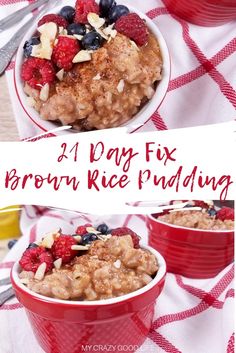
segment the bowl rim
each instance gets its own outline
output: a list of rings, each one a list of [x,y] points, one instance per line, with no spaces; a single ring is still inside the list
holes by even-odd
[[[221,234],[222,236],[226,235],[224,233],[234,234],[234,230],[210,230],[195,228],[185,227],[168,223],[160,220],[158,220],[158,218],[153,217],[153,214],[148,214],[147,217],[148,218],[152,221],[157,222],[155,223],[160,223],[164,225],[168,226],[171,228],[187,230],[194,232],[209,233],[216,234],[214,233]],[[158,215],[158,212],[157,213]]]
[[[162,33],[154,22],[143,12],[132,6],[128,6],[130,10],[137,13],[141,17],[146,20],[148,26],[151,30],[160,45],[161,54],[163,59],[162,78],[158,85],[154,95],[137,114],[127,122],[117,127],[126,127],[130,133],[137,131],[151,119],[153,114],[157,111],[165,98],[167,93],[171,75],[171,62],[169,49]],[[36,31],[37,25],[37,18],[25,34],[18,48],[16,56],[14,70],[13,74],[15,91],[19,102],[27,117],[39,128],[44,132],[48,132],[58,126],[52,121],[43,120],[35,109],[31,107],[27,107],[26,99],[27,97],[23,90],[23,85],[20,76],[20,70],[24,56],[23,55],[23,43]],[[57,12],[61,8],[62,5],[53,7],[48,11],[45,14]],[[68,132],[63,131],[63,134],[68,133],[76,133],[80,132],[69,128]],[[68,0],[68,5],[72,1]],[[53,125],[48,127],[47,124]],[[45,127],[43,121],[46,125]]]
[[[65,300],[53,298],[48,297],[34,292],[27,288],[24,284],[20,282],[20,279],[18,274],[19,270],[19,261],[16,261],[12,268],[11,273],[11,279],[14,283],[19,289],[35,299],[45,303],[52,304],[62,304],[68,306],[84,307],[99,306],[104,306],[121,303],[127,300],[131,300],[138,296],[143,295],[147,292],[152,289],[160,282],[165,278],[167,271],[166,263],[164,258],[158,251],[151,247],[147,245],[142,245],[141,248],[149,251],[154,254],[158,262],[159,268],[157,273],[154,279],[149,283],[143,287],[135,291],[128,294],[122,296],[109,299],[105,299],[92,301],[85,301]]]

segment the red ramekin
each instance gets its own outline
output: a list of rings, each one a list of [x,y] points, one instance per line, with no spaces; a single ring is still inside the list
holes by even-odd
[[[198,25],[207,26],[219,26],[236,19],[236,0],[163,0],[163,1],[170,12],[190,22]]]
[[[43,296],[33,292],[20,282],[19,277],[19,263],[14,264],[11,274],[11,279],[14,290],[19,301],[25,308],[28,317],[38,342],[45,352],[49,353],[78,353],[88,351],[96,351],[112,348],[112,352],[116,353],[133,352],[139,348],[147,337],[149,331],[153,320],[155,303],[156,299],[160,294],[163,288],[166,274],[166,266],[165,261],[161,255],[155,250],[149,247],[143,247],[151,252],[156,256],[159,266],[158,272],[154,279],[146,286],[130,294],[115,298],[97,301],[70,301],[60,300]]]
[[[149,245],[159,251],[165,258],[167,265],[167,271],[185,276],[185,277],[202,279],[215,277],[216,275],[234,260],[234,231],[226,230],[205,230],[190,228],[186,228],[162,222],[154,217],[153,215],[147,215],[147,224],[149,235]]]

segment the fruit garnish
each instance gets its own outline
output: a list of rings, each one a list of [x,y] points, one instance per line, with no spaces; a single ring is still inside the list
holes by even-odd
[[[56,238],[52,246],[51,251],[52,254],[54,259],[58,259],[60,258],[62,259],[62,263],[67,263],[71,261],[77,254],[78,252],[75,250],[70,249],[73,245],[77,245],[77,243],[73,236],[67,235],[61,235],[60,237]]]
[[[72,23],[74,19],[75,13],[75,8],[74,8],[71,6],[64,6],[60,11],[59,15],[64,18],[67,22]]]
[[[135,232],[130,229],[126,227],[121,227],[119,228],[113,229],[111,232],[112,236],[123,236],[130,235],[132,237],[134,248],[139,248],[140,246],[139,244],[140,238]]]
[[[51,62],[47,60],[43,59],[30,57],[23,63],[21,71],[21,79],[28,83],[29,86],[35,89],[40,90],[46,83],[50,84],[54,82],[55,78],[55,70]]]
[[[95,31],[92,31],[88,33],[83,37],[82,42],[83,47],[88,50],[95,50],[100,48],[103,42],[103,38],[102,37],[99,33]]]
[[[135,13],[130,13],[128,14],[123,16],[118,19],[115,25],[115,29],[120,33],[126,36],[134,41],[138,46],[142,46],[148,43],[148,28],[144,20],[140,18],[140,16]]]
[[[53,22],[59,26],[62,27],[66,28],[68,26],[68,22],[62,16],[54,14],[47,14],[40,19],[38,23],[38,27],[39,27],[46,23]]]
[[[33,48],[33,46],[41,44],[40,43],[40,39],[37,37],[32,37],[30,40],[26,41],[23,47],[24,53],[24,55],[26,58],[30,56],[32,52]]]
[[[79,35],[84,36],[86,33],[86,29],[85,25],[81,24],[74,23],[70,24],[67,28],[68,34],[71,35]]]
[[[74,22],[76,23],[80,23],[84,24],[88,23],[88,19],[87,17],[89,13],[94,13],[99,14],[99,7],[95,0],[77,0],[76,3],[75,8],[76,14],[75,12],[75,17]]]
[[[110,9],[108,17],[110,23],[114,23],[115,22],[122,16],[129,14],[130,11],[129,11],[128,7],[127,7],[123,5],[116,5],[118,6],[114,6]]]
[[[217,210],[216,218],[222,220],[220,221],[230,220],[234,221],[234,209],[232,209],[234,208],[225,207],[221,208],[218,212]]]
[[[38,247],[34,248],[29,248],[25,250],[19,262],[20,266],[26,271],[33,271],[35,274],[41,264],[44,263],[46,264],[46,268],[45,271],[47,272],[51,270],[53,266],[53,260],[52,256],[50,252],[46,251],[46,249],[42,247]]]
[[[79,51],[80,50],[80,46],[78,42],[75,38],[71,38],[66,36],[58,36],[58,40],[55,46],[54,47],[52,55],[52,59],[53,61],[57,66],[58,67],[67,71],[71,69],[73,65],[73,60],[75,56]]]
[[[100,0],[99,7],[101,16],[106,18],[107,17],[109,16],[109,13],[112,7],[116,5],[116,2],[113,0]]]

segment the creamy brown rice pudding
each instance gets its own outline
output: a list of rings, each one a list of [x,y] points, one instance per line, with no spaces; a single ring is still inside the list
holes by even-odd
[[[82,251],[68,263],[62,265],[58,268],[54,268],[46,273],[40,278],[32,271],[21,271],[19,276],[24,284],[33,291],[46,296],[66,300],[98,300],[116,297],[135,291],[150,283],[158,270],[158,264],[155,256],[147,250],[139,248],[135,248],[131,235],[125,235],[123,236],[111,236],[104,240],[99,239],[92,242],[86,251]]]

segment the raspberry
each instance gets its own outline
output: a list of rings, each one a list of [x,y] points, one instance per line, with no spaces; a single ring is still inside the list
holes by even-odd
[[[147,26],[144,20],[139,17],[140,16],[135,13],[130,13],[128,14],[120,17],[117,21],[115,25],[115,29],[120,33],[135,41],[138,46],[142,46],[148,43],[148,36],[149,34]]]
[[[74,250],[71,249],[72,246],[77,244],[76,240],[71,236],[69,235],[61,235],[60,237],[56,238],[52,246],[51,251],[54,258],[55,259],[57,259],[62,258],[62,262],[64,263],[68,263],[69,262],[77,255],[78,251]]]
[[[88,233],[86,229],[88,227],[92,227],[92,225],[90,224],[86,224],[82,226],[78,226],[75,233],[82,236],[83,235]]]
[[[68,24],[68,23],[62,16],[54,14],[49,14],[44,16],[39,20],[38,25],[38,27],[42,26],[44,24],[49,22],[53,22],[57,24],[60,28],[61,27],[67,28]]]
[[[52,59],[55,64],[61,69],[67,70],[67,71],[71,69],[73,65],[72,61],[75,56],[79,51],[80,50],[80,46],[77,40],[72,38],[70,38],[63,36],[58,36],[58,41],[53,50]]]
[[[120,227],[122,228],[117,228],[112,230],[111,234],[113,235],[111,236],[119,236],[130,235],[132,238],[134,246],[134,248],[139,248],[140,246],[139,244],[140,238],[137,234],[130,229],[126,227]]]
[[[234,209],[232,208],[226,207],[224,207],[218,211],[216,215],[216,218],[221,220],[222,221],[226,220],[230,220],[234,221]]]
[[[204,209],[208,209],[209,207],[209,205],[203,201],[196,200],[192,201],[194,202],[194,206],[196,207],[200,207]]]
[[[21,76],[22,80],[23,80],[29,84],[29,86],[35,89],[40,90],[46,83],[50,84],[54,82],[55,78],[55,70],[51,62],[47,60],[38,58],[30,57],[23,63],[22,67]]]
[[[46,268],[46,272],[50,271],[53,267],[53,259],[51,254],[45,248],[41,247],[38,247],[34,248],[30,248],[25,250],[19,262],[20,266],[26,271],[31,271],[35,273],[40,265],[44,262],[45,262],[47,266]]]
[[[94,13],[99,14],[99,5],[94,1],[96,0],[77,0],[76,3],[75,8],[76,14],[75,12],[75,17],[74,22],[77,23],[81,23],[85,24],[88,23],[87,17],[90,12]]]

